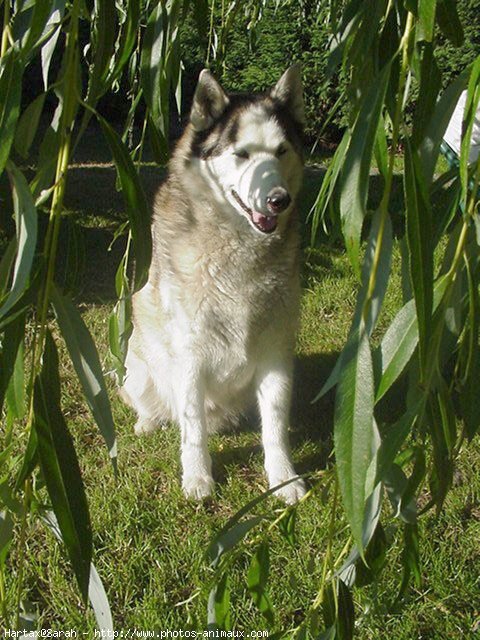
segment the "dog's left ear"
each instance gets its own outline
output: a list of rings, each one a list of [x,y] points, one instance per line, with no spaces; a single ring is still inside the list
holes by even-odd
[[[204,69],[200,74],[193,100],[190,116],[190,121],[196,131],[203,131],[212,125],[217,118],[219,118],[229,103],[229,98],[221,86],[208,69]]]
[[[296,121],[303,125],[305,122],[305,117],[303,95],[303,89],[301,75],[301,65],[297,63],[287,69],[273,88],[270,93],[272,99],[285,105]]]

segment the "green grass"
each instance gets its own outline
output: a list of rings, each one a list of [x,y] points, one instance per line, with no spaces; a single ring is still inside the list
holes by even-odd
[[[204,555],[210,539],[240,507],[266,489],[259,433],[254,425],[242,431],[214,436],[210,443],[217,485],[214,497],[203,505],[186,501],[180,489],[179,434],[174,427],[140,439],[133,435],[134,414],[120,402],[111,383],[110,392],[119,445],[119,477],[115,481],[105,447],[84,401],[73,370],[62,345],[63,409],[75,441],[89,501],[94,535],[94,561],[107,590],[116,629],[201,629],[206,625],[208,587],[212,574]],[[354,591],[358,638],[365,640],[460,639],[477,637],[480,624],[479,597],[480,536],[479,475],[480,448],[477,440],[461,456],[455,485],[439,518],[430,513],[420,520],[423,586],[411,589],[400,607],[391,609],[401,581],[399,555],[399,523],[388,518],[387,536],[391,543],[384,570],[377,585]],[[357,285],[343,250],[326,244],[305,251],[301,330],[299,336],[291,438],[297,470],[320,474],[330,464],[333,399],[330,394],[312,406],[311,401],[327,377],[345,340],[354,308]],[[86,322],[95,338],[106,370],[109,366],[107,344],[108,316],[113,304],[113,274],[123,247],[121,239],[108,251],[113,231],[121,219],[121,201],[115,193],[113,169],[85,167],[73,170],[69,184],[69,216],[81,225],[86,258],[83,262],[82,290],[77,299]],[[300,622],[316,595],[321,580],[332,497],[319,483],[317,492],[298,508],[296,546],[289,545],[276,529],[266,534],[270,546],[271,572],[269,591],[276,614],[276,630],[287,630]],[[36,518],[30,520],[26,543],[25,597],[39,614],[40,627],[93,633],[96,625],[92,612],[82,606],[64,551]],[[256,630],[268,627],[248,595],[244,582],[253,540],[259,531],[248,537],[244,552],[232,570],[232,626],[237,630]],[[378,334],[386,327],[401,303],[398,248],[394,249],[394,272],[380,320]],[[340,511],[335,522],[334,553],[339,554],[349,536]],[[282,505],[272,497],[256,511],[276,512]],[[14,577],[20,560],[16,547],[9,557],[9,569]],[[306,202],[314,197],[315,174],[308,174]],[[150,192],[158,178],[150,167],[144,174]],[[13,607],[14,583],[10,580],[6,587]]]

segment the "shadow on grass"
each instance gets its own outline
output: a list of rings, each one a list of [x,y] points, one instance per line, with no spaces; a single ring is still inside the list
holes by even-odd
[[[297,357],[295,364],[294,386],[292,395],[291,424],[293,428],[289,435],[291,446],[299,452],[295,465],[296,471],[300,474],[311,473],[324,469],[331,451],[331,443],[333,419],[333,395],[330,393],[316,402],[312,402],[334,366],[338,354],[315,354]],[[241,432],[258,432],[258,444],[238,446],[228,446],[213,453],[215,480],[221,484],[226,481],[229,474],[227,467],[237,465],[249,473],[245,466],[251,456],[262,456],[258,413],[252,411],[238,429]]]
[[[124,234],[115,239],[115,234],[119,228],[127,219],[124,200],[121,192],[116,189],[116,172],[113,166],[105,165],[75,165],[69,171],[65,206],[67,211],[62,226],[59,245],[57,271],[59,278],[59,284],[73,294],[77,302],[88,303],[111,303],[116,301],[115,282],[115,274],[125,249],[126,235]],[[141,169],[142,182],[150,209],[157,189],[165,175],[164,171],[155,167],[147,166]],[[45,220],[41,227],[45,227]]]
[[[292,401],[291,423],[295,429],[290,435],[291,443],[294,448],[301,447],[306,443],[314,443],[312,451],[303,455],[297,463],[296,468],[299,473],[310,473],[325,468],[331,449],[334,405],[333,400],[333,394],[329,393],[315,402],[314,401],[324,383],[328,377],[335,364],[339,353],[317,353],[297,358],[295,365],[295,374]]]

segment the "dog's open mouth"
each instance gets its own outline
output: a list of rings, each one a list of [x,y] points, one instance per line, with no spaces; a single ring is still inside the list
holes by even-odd
[[[277,215],[266,215],[251,209],[245,204],[236,191],[232,189],[231,192],[234,198],[240,206],[248,215],[254,226],[260,231],[265,234],[273,233],[277,227],[278,223],[278,219]]]

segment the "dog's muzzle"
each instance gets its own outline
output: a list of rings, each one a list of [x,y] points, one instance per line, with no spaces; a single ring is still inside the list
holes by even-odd
[[[255,228],[265,234],[270,234],[274,232],[278,225],[278,214],[287,208],[290,203],[290,197],[286,191],[288,202],[285,206],[285,197],[281,203],[276,200],[269,202],[270,193],[267,197],[267,207],[271,213],[266,214],[253,210],[245,204],[237,192],[232,189],[231,191],[232,195],[241,208],[248,216]]]

